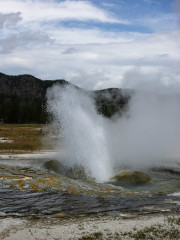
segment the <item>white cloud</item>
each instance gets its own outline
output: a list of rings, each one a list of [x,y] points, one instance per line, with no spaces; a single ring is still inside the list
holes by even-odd
[[[61,44],[97,44],[112,43],[116,42],[116,43],[133,41],[137,39],[143,38],[149,34],[144,34],[133,32],[117,32],[103,31],[97,28],[89,29],[67,28],[63,27],[59,27],[58,29],[54,28],[48,29],[46,30],[47,34],[51,36],[52,38],[56,40],[56,43]]]
[[[50,79],[65,78],[73,83],[85,88],[92,89],[108,87],[118,87],[125,86],[123,81],[127,81],[127,87],[131,87],[134,80],[137,82],[138,78],[143,81],[149,80],[158,81],[162,81],[166,82],[171,81],[177,81],[180,76],[179,64],[180,60],[179,50],[180,42],[176,40],[180,37],[179,32],[172,32],[148,36],[144,39],[136,39],[132,41],[112,43],[94,44],[48,44],[44,45],[43,41],[49,41],[49,39],[38,37],[34,39],[32,37],[32,43],[25,42],[31,39],[30,35],[23,38],[24,44],[27,47],[17,47],[11,52],[0,57],[0,61],[1,71],[10,74],[29,73],[44,79]],[[39,39],[42,44],[38,43]]]
[[[0,57],[0,61],[1,71],[10,74],[29,73],[44,79],[50,79],[65,78],[73,83],[85,88],[92,89],[108,87],[118,87],[125,86],[123,81],[127,81],[127,87],[131,87],[134,80],[137,82],[138,78],[143,81],[149,80],[157,81],[172,82],[177,81],[180,76],[179,63],[180,62],[179,47],[180,43],[176,40],[180,37],[178,32],[169,32],[171,33],[155,34],[146,38],[133,41],[120,43],[88,44],[73,44],[69,45],[55,44],[46,44],[46,48],[44,44],[29,44],[29,47],[20,48],[20,47],[14,49],[14,51]],[[46,38],[41,41],[47,41]]]
[[[55,46],[53,48],[39,49],[39,52],[43,60],[43,64],[47,65],[46,69],[40,72],[44,72],[52,78],[57,78],[57,76],[62,76],[71,81],[85,87],[91,86],[93,88],[108,87],[112,86],[116,87],[121,86],[121,82],[125,75],[124,74],[135,67],[139,67],[143,72],[144,78],[150,79],[153,75],[155,79],[164,81],[166,76],[170,81],[179,77],[180,72],[179,67],[180,56],[179,55],[179,45],[176,44],[176,40],[179,35],[174,33],[174,35],[166,34],[156,34],[148,38],[125,43],[100,44],[86,45],[73,45],[72,47],[76,49],[76,54],[62,54],[67,48],[68,50],[69,45]],[[37,58],[37,53],[32,51],[32,58],[30,62]],[[78,78],[84,80],[78,82]],[[90,80],[93,82],[89,85]],[[29,55],[26,51],[25,55]],[[84,77],[86,73],[88,77]]]
[[[128,24],[128,21],[122,19],[122,20],[118,19],[108,12],[104,10],[97,7],[88,1],[71,1],[69,0],[58,2],[54,0],[49,1],[45,1],[39,0],[40,1],[26,0],[1,0],[0,4],[1,6],[1,12],[5,13],[12,12],[21,12],[23,17],[23,21],[27,22],[38,21],[45,21],[45,22],[57,20],[61,21],[72,20],[83,21],[87,21],[92,20],[101,22],[116,23]]]
[[[179,31],[170,31],[162,33],[152,34],[133,32],[122,32],[111,29],[105,30],[102,28],[79,27],[69,27],[61,22],[67,20],[90,21],[97,21],[103,23],[124,23],[109,12],[94,5],[89,1],[64,1],[58,2],[54,0],[47,1],[37,0],[0,0],[0,29],[1,33],[0,38],[0,71],[9,74],[16,74],[27,73],[32,74],[43,79],[52,79],[63,78],[82,87],[90,89],[125,86],[125,81],[128,87],[133,87],[134,79],[141,85],[144,80],[152,81],[177,82],[180,75],[179,65],[180,59],[179,49],[180,45],[180,35]],[[162,30],[162,24],[167,25],[169,21],[174,22],[174,15],[160,15],[158,19],[146,18],[142,16],[141,22],[144,18],[144,26],[149,24],[149,28],[156,24],[156,30]],[[139,19],[135,21],[134,25],[138,24]]]
[[[135,89],[139,89],[148,91],[159,92],[169,92],[171,91],[176,92],[180,92],[180,71],[174,67],[172,72],[172,64],[170,69],[170,66],[169,68],[164,66],[155,68],[150,71],[141,67],[136,67],[126,72],[123,77],[122,82],[122,87],[124,88]]]

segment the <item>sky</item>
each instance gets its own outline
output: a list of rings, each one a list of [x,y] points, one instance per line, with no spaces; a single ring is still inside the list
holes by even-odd
[[[83,88],[90,89],[99,89],[111,87],[138,88],[159,86],[163,85],[173,89],[180,88],[180,0],[76,0],[0,0],[0,72],[11,75],[30,74],[44,80],[64,79]]]

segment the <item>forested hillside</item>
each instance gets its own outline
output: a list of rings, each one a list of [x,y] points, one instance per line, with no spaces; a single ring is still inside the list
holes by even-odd
[[[54,84],[58,84],[62,85],[71,84],[64,80],[41,80],[30,75],[11,76],[0,73],[0,119],[3,119],[3,123],[45,123],[49,121],[49,115],[46,109],[46,90]],[[93,91],[89,94],[95,99],[98,112],[103,114],[107,117],[111,116],[116,112],[121,112],[126,106],[129,99],[129,94],[122,94],[122,91],[119,89],[107,89],[105,90]]]
[[[34,77],[30,75],[9,76],[4,74],[0,73],[0,118],[3,118],[4,123],[45,123],[48,119],[48,114],[46,110],[46,99],[45,97],[47,88],[51,87],[54,83],[63,84],[67,84],[66,80],[43,81]]]

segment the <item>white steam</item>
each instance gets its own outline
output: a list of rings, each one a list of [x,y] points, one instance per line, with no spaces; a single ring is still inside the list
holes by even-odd
[[[129,106],[128,117],[124,117],[117,119],[112,123],[107,125],[110,137],[113,141],[111,148],[112,159],[115,160],[122,165],[123,164],[135,169],[146,167],[151,167],[155,165],[161,165],[169,161],[180,161],[180,96],[176,95],[158,94],[145,93],[139,92],[132,96]]]
[[[59,140],[64,142],[63,148],[59,150],[58,160],[64,161],[69,165],[78,164],[83,165],[87,171],[90,171],[97,181],[105,181],[119,170],[119,168],[127,167],[137,169],[147,167],[151,167],[155,165],[161,165],[168,161],[179,161],[180,157],[180,98],[178,94],[155,94],[144,92],[137,92],[132,95],[129,104],[128,112],[120,117],[119,115],[115,116],[111,119],[106,118],[97,113],[94,101],[88,94],[73,87],[66,86],[66,87],[55,86],[49,90],[47,95],[49,100],[49,110],[54,114],[56,122],[60,123]]]
[[[111,165],[109,160],[110,158],[108,149],[108,145],[104,123],[103,118],[96,112],[94,104],[92,100],[89,96],[82,92],[74,88],[66,86],[67,87],[61,87],[55,86],[48,92],[49,102],[49,108],[53,113],[55,117],[56,121],[59,121],[61,126],[59,134],[59,139],[64,141],[64,150],[60,149],[59,155],[59,159],[65,161],[66,164],[71,165],[76,164],[83,165],[87,171],[90,171],[93,176],[99,181],[103,181],[109,178],[112,174]]]

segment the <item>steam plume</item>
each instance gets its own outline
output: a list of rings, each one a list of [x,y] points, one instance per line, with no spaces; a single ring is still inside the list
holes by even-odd
[[[168,94],[166,93],[156,94],[138,91],[131,95],[131,99],[129,103],[128,112],[120,117],[116,115],[110,119],[104,117],[97,113],[94,101],[87,93],[68,86],[65,87],[55,86],[48,91],[49,107],[50,111],[54,114],[56,122],[60,123],[59,140],[63,142],[63,147],[59,152],[58,159],[69,165],[78,164],[82,165],[100,182],[105,181],[114,174],[121,168],[125,167],[136,169],[165,164],[164,162],[179,161],[180,157],[180,96],[177,94]]]

